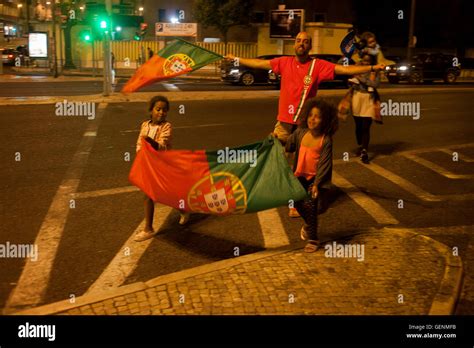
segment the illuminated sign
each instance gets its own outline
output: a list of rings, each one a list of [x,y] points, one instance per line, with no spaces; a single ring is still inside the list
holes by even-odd
[[[29,54],[31,58],[48,58],[48,36],[46,32],[30,32],[29,35]]]

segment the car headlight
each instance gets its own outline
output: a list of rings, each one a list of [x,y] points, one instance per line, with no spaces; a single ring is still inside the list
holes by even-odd
[[[230,72],[230,74],[235,75],[233,74],[238,74],[239,73],[239,69],[231,69]]]
[[[387,71],[391,70],[391,67],[390,66],[386,66],[385,69]]]
[[[407,66],[401,66],[397,69],[401,71],[405,71],[409,69],[408,68]]]

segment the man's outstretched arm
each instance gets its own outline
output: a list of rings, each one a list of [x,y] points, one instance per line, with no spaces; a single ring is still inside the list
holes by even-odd
[[[338,75],[356,75],[365,73],[369,72],[378,71],[385,69],[385,65],[384,64],[380,64],[371,66],[363,65],[350,65],[346,66],[337,64],[335,67],[335,74]]]
[[[271,69],[270,60],[256,59],[244,58],[236,57],[231,54],[229,54],[224,57],[227,60],[232,60],[236,61],[236,66],[241,65],[253,68],[270,70]]]

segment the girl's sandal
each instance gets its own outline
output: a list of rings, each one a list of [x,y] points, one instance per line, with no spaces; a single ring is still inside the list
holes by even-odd
[[[310,240],[306,245],[304,249],[305,252],[307,253],[311,253],[315,252],[319,249],[320,245],[320,242],[316,240]]]

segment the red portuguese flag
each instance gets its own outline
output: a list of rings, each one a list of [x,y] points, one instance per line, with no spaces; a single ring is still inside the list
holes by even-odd
[[[240,214],[254,212],[289,204],[290,200],[297,201],[306,197],[307,193],[292,172],[285,158],[282,146],[270,135],[265,141],[235,148],[226,148],[215,151],[197,150],[199,151],[181,150],[155,151],[147,141],[142,141],[142,148],[137,154],[129,175],[129,180],[154,201],[179,209],[192,212],[223,215],[235,213]]]
[[[198,69],[215,61],[223,58],[222,56],[207,50],[183,40],[178,39],[166,46],[139,68],[132,78],[123,87],[122,92],[127,93],[134,92],[143,87],[154,83],[158,81],[175,77]]]

